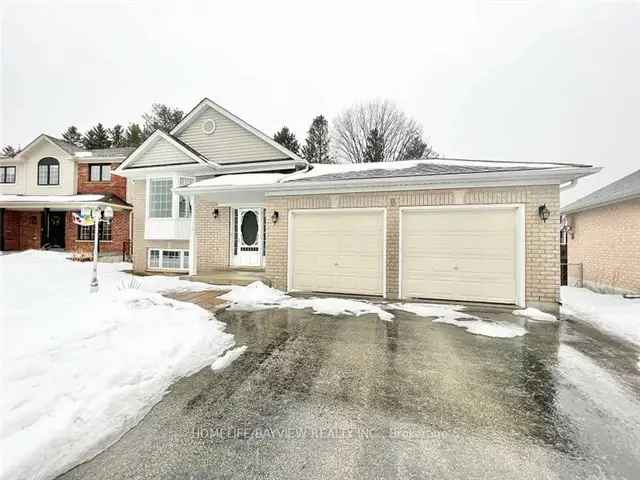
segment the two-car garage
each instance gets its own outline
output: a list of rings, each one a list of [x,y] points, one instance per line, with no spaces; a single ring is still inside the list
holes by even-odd
[[[514,205],[485,206],[464,206],[399,208],[395,231],[387,226],[387,212],[382,208],[307,210],[292,210],[289,221],[289,290],[387,296],[386,276],[389,269],[398,268],[398,292],[399,298],[416,298],[521,304],[524,284],[523,273],[524,237],[522,208]],[[390,256],[386,244],[396,244],[397,248]]]

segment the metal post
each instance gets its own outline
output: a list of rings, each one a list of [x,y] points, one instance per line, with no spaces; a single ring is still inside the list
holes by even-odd
[[[92,279],[90,285],[90,292],[93,293],[98,291],[99,287],[97,275],[98,249],[99,226],[101,213],[99,209],[95,209],[92,214],[94,221],[94,245],[93,258]]]

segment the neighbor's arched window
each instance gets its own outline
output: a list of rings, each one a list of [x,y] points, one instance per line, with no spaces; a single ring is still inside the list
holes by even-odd
[[[51,157],[47,157],[39,161],[38,166],[38,185],[59,185],[59,163],[56,159]]]

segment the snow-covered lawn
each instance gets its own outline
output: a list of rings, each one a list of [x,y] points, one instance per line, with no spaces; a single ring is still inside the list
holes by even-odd
[[[89,294],[91,264],[70,262],[65,253],[28,251],[0,256],[0,293],[1,351],[0,375],[2,428],[0,432],[1,479],[48,479],[93,456],[116,440],[139,421],[163,396],[174,381],[213,362],[234,344],[233,336],[224,332],[224,325],[198,306],[169,299],[153,292],[168,290],[201,290],[212,286],[183,281],[175,277],[135,277],[123,272],[130,264],[99,264],[100,292]]]
[[[606,332],[615,335],[640,346],[640,299],[626,299],[620,295],[600,294],[584,288],[568,287],[561,287],[562,313],[574,316],[589,323]]]

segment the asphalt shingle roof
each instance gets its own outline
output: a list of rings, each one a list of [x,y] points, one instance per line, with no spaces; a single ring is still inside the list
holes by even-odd
[[[110,148],[100,149],[84,150],[81,151],[87,151],[91,152],[93,156],[127,156],[135,150],[135,147],[112,147]]]
[[[640,169],[633,173],[602,188],[562,208],[561,212],[566,214],[619,202],[636,198],[640,198]]]
[[[459,165],[423,162],[404,168],[376,168],[338,172],[300,178],[291,180],[293,182],[307,182],[311,181],[316,182],[366,179],[379,178],[404,177],[439,175],[483,173],[535,170],[540,170],[542,167],[512,166],[495,166]]]
[[[64,140],[44,134],[48,139],[53,142],[61,148],[69,153],[73,154],[73,153],[81,151],[85,151],[85,149],[76,146]]]

